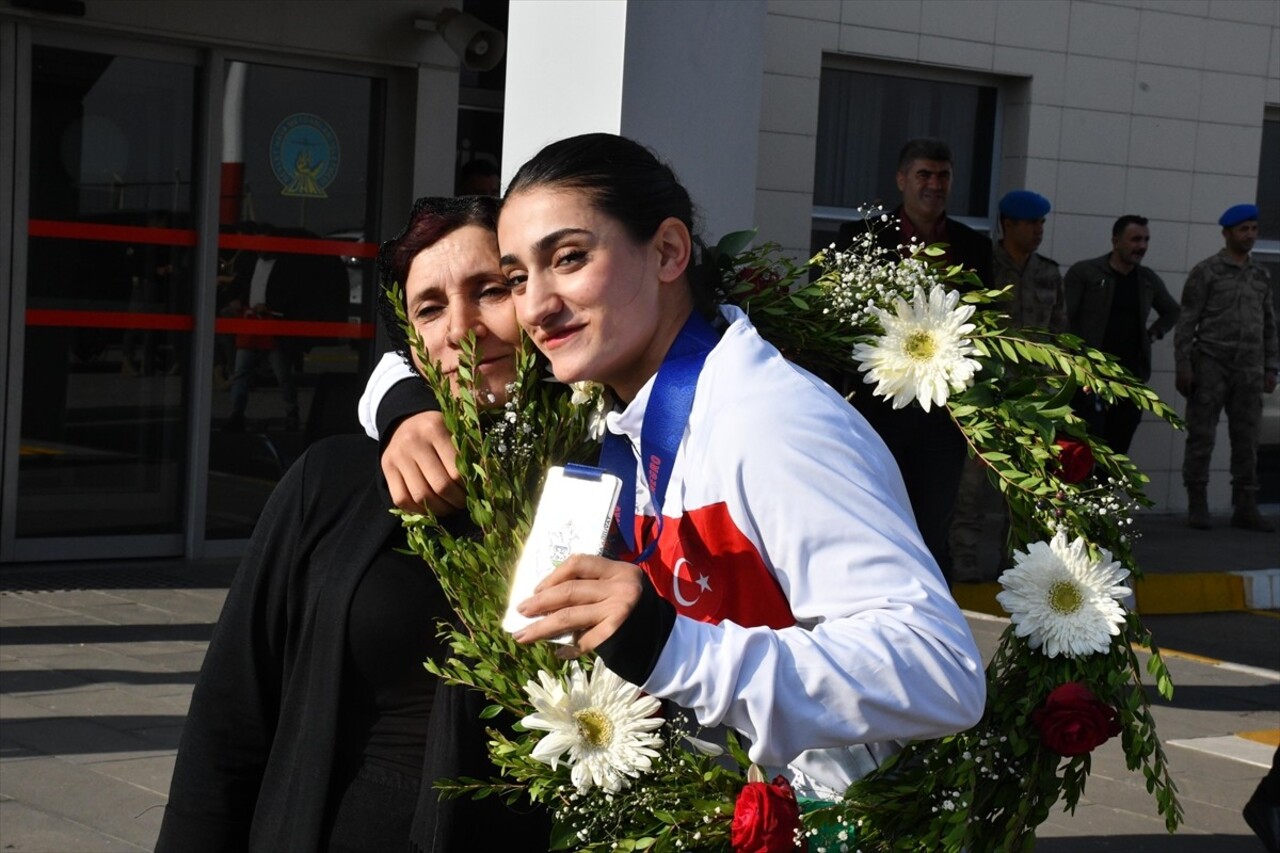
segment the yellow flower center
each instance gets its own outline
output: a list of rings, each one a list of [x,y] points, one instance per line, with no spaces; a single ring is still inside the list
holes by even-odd
[[[1079,610],[1083,603],[1083,598],[1078,587],[1074,584],[1066,581],[1055,581],[1049,590],[1048,603],[1053,610],[1062,614],[1070,614]]]
[[[574,718],[576,722],[579,735],[584,741],[594,747],[607,747],[613,739],[613,723],[606,714],[595,708],[589,708],[574,713]]]
[[[937,350],[937,346],[933,336],[927,331],[919,330],[911,333],[907,338],[904,347],[906,354],[911,358],[918,361],[927,361],[933,358]]]

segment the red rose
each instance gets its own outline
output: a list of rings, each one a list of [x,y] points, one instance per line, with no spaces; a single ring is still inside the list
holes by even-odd
[[[1070,484],[1080,483],[1091,475],[1094,465],[1095,459],[1088,444],[1075,438],[1058,438],[1055,443],[1059,449],[1058,460],[1058,478],[1064,482]]]
[[[743,267],[736,272],[735,277],[738,282],[749,286],[745,291],[735,296],[740,300],[759,295],[774,288],[780,280],[778,273],[770,268]]]
[[[1045,745],[1054,752],[1067,757],[1088,753],[1113,736],[1119,734],[1121,729],[1116,710],[1102,702],[1085,686],[1076,682],[1068,682],[1054,689],[1046,699],[1044,705],[1032,712],[1032,721],[1040,733]]]
[[[793,789],[787,780],[779,774],[772,783],[750,782],[744,786],[736,801],[732,823],[731,842],[736,853],[788,853],[797,849],[796,837],[801,825],[799,807]]]

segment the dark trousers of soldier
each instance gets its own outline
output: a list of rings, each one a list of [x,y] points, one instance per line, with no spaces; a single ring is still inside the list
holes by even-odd
[[[945,407],[926,412],[914,404],[902,409],[893,409],[890,403],[871,394],[872,386],[858,381],[852,402],[885,442],[898,465],[924,542],[938,564],[947,582],[953,580],[948,543],[949,526],[966,457],[966,443],[963,435],[952,422]]]
[[[1234,488],[1253,491],[1257,489],[1257,454],[1262,405],[1262,375],[1259,367],[1243,368],[1230,365],[1197,353],[1194,360],[1194,387],[1187,403],[1186,418],[1187,435],[1183,466],[1183,482],[1188,486],[1207,484],[1217,425],[1222,410],[1226,411],[1231,450],[1230,469]]]
[[[1077,414],[1088,423],[1090,434],[1105,442],[1108,447],[1116,452],[1127,454],[1134,434],[1141,421],[1142,413],[1134,404],[1126,400],[1118,400],[1113,403],[1106,403],[1095,395],[1079,392],[1072,404]]]
[[[1008,563],[1006,547],[1010,524],[1008,510],[1003,496],[989,480],[987,465],[977,458],[967,458],[960,480],[949,530],[949,553],[951,564],[952,580],[962,582],[982,582],[995,580]],[[984,564],[981,559],[989,555],[994,542],[997,556]]]

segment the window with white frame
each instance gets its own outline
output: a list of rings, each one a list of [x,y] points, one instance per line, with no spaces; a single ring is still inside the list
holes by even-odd
[[[814,250],[832,243],[842,222],[861,217],[859,206],[895,207],[900,199],[895,180],[899,150],[907,140],[919,137],[938,137],[947,141],[953,153],[954,179],[947,213],[985,231],[989,228],[994,165],[997,161],[999,87],[947,79],[922,77],[830,66],[822,70],[815,171],[812,243]]]

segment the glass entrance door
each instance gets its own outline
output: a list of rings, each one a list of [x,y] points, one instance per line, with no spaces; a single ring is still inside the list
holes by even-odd
[[[191,332],[193,328],[193,259],[198,71],[195,65],[37,44],[30,47],[29,137],[17,171],[26,176],[25,274],[14,281],[25,297],[18,303],[21,320],[19,371],[11,370],[9,432],[17,431],[16,476],[6,476],[7,519],[24,560],[86,555],[73,544],[80,537],[132,537],[139,554],[182,551]]]
[[[383,86],[380,77],[234,61],[208,52],[26,33],[17,74],[11,210],[13,288],[3,288],[9,314],[0,477],[0,561],[27,561],[237,553],[278,478],[309,443],[332,433],[356,430],[355,403],[371,359]]]

